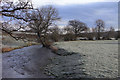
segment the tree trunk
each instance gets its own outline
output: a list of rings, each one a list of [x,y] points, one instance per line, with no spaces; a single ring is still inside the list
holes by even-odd
[[[43,46],[44,47],[49,48],[50,46],[48,42],[45,37],[46,36],[40,36],[42,35],[38,32],[37,31],[38,41],[38,42],[42,44]]]
[[[41,41],[40,39],[41,37],[39,32],[37,32],[37,35],[38,39],[37,40],[39,44]]]

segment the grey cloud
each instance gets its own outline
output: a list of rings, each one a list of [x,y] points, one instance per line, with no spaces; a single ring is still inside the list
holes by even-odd
[[[73,19],[77,19],[84,22],[90,27],[94,27],[95,25],[95,20],[100,19],[104,20],[106,24],[107,27],[112,26],[114,26],[116,28],[118,27],[117,23],[118,21],[117,17],[118,18],[117,14],[118,16],[118,3],[116,2],[98,2],[100,3],[96,2],[98,3],[81,4],[77,5],[71,5],[59,6],[55,5],[57,8],[61,17],[62,17],[63,21],[65,20],[67,21]],[[67,26],[67,23],[66,24]]]

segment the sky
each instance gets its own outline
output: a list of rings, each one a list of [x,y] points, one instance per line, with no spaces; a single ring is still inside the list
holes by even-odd
[[[60,18],[61,16],[61,21],[57,22],[58,24],[58,26],[63,27],[67,25],[69,20],[75,20],[73,19],[79,20],[87,24],[88,27],[95,27],[95,22],[97,19],[101,19],[105,22],[106,26],[106,28],[108,28],[112,26],[113,27],[116,29],[118,29],[118,1],[120,0],[33,0],[33,3],[34,7],[39,7],[45,5],[52,5],[56,7],[58,10]]]
[[[88,27],[90,27],[91,28],[96,26],[95,23],[96,20],[101,19],[105,22],[105,25],[106,29],[110,29],[108,28],[112,26],[113,27],[117,30],[118,28],[118,1],[120,0],[29,0],[32,1],[33,5],[35,8],[47,5],[53,5],[58,10],[59,16],[60,18],[61,16],[61,20],[57,22],[58,26],[62,28],[63,27],[67,25],[69,20],[80,20],[82,22],[86,23]],[[17,0],[13,0],[15,1]]]

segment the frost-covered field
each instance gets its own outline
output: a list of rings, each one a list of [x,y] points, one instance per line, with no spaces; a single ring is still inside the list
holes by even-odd
[[[103,78],[116,78],[118,74],[118,41],[116,40],[113,40],[109,41],[79,41],[61,42],[55,43],[55,46],[62,48],[70,52],[75,52],[79,54],[75,54],[67,56],[58,56],[54,59],[53,60],[53,64],[49,65],[50,67],[49,73],[57,77],[68,77],[73,78],[86,77]]]

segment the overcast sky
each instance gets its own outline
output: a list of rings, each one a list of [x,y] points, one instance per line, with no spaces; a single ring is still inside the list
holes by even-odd
[[[105,22],[106,26],[106,28],[110,28],[108,27],[112,26],[116,29],[118,29],[118,1],[120,0],[32,0],[34,7],[39,7],[45,5],[52,5],[56,7],[58,10],[60,18],[61,16],[61,21],[58,22],[58,26],[63,27],[67,25],[69,20],[71,20],[76,19],[81,21],[87,24],[88,27],[95,27],[95,22],[97,19],[101,19]]]
[[[87,4],[93,2],[118,2],[120,0],[29,0],[32,1],[35,7],[44,5],[49,4],[63,5],[69,5],[72,4],[70,5],[81,4]]]
[[[54,5],[58,10],[60,18],[61,16],[61,20],[62,21],[58,22],[58,25],[62,27],[66,25],[67,25],[68,21],[74,19],[80,20],[81,21],[87,24],[89,28],[90,27],[95,27],[95,21],[98,19],[103,19],[101,20],[105,21],[106,27],[108,27],[112,26],[116,28],[117,30],[118,26],[118,1],[120,0],[33,0],[33,4],[36,8],[37,7],[45,5]]]

